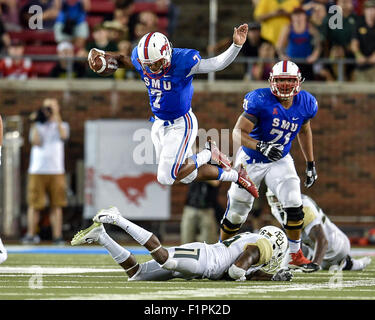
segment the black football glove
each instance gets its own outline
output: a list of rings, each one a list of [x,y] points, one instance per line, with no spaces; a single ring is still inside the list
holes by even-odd
[[[283,155],[283,147],[281,144],[277,144],[261,141],[259,141],[256,145],[256,150],[263,154],[266,157],[271,161],[276,161],[281,159]]]
[[[293,273],[285,269],[280,269],[279,271],[272,276],[271,281],[291,281],[293,277]]]
[[[314,184],[318,177],[315,166],[315,162],[313,161],[309,162],[307,162],[306,175],[306,180],[304,184],[306,188],[309,188]]]

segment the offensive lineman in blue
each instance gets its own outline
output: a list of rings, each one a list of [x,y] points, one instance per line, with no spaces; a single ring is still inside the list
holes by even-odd
[[[263,179],[269,188],[277,196],[286,214],[286,220],[283,225],[289,240],[290,258],[289,267],[301,269],[305,272],[311,272],[319,270],[319,266],[304,257],[300,246],[303,221],[302,201],[300,187],[300,180],[295,169],[293,159],[289,153],[292,141],[297,137],[302,151],[307,163],[305,187],[310,188],[317,178],[313,152],[312,132],[309,121],[316,115],[318,108],[317,100],[309,93],[301,89],[302,78],[298,66],[290,61],[280,61],[273,67],[270,77],[270,88],[264,88],[255,90],[246,94],[243,106],[244,111],[238,119],[233,132],[233,141],[241,146],[237,154],[235,167],[240,164],[244,165],[250,178],[258,188]],[[228,199],[227,208],[221,223],[220,239],[224,240],[236,234],[241,226],[245,222],[253,204],[254,198],[233,184],[228,192]]]
[[[143,36],[132,53],[131,57],[106,52],[96,49],[90,51],[88,59],[91,69],[96,70],[95,59],[98,55],[104,55],[109,54],[117,60],[120,66],[133,67],[138,71],[148,91],[151,109],[154,115],[151,136],[159,162],[157,176],[158,181],[165,185],[173,185],[176,181],[188,184],[195,180],[199,181],[212,180],[230,181],[237,184],[255,197],[259,196],[257,189],[248,177],[243,166],[237,170],[232,169],[229,159],[216,147],[215,143],[209,140],[203,150],[194,155],[192,148],[195,142],[198,130],[197,120],[191,109],[191,104],[193,93],[192,79],[195,74],[206,73],[223,70],[235,59],[247,37],[248,25],[244,24],[234,29],[233,38],[233,43],[224,53],[209,59],[202,59],[198,50],[173,48],[166,36],[158,32],[151,32]],[[210,164],[211,160],[217,162],[219,166]]]

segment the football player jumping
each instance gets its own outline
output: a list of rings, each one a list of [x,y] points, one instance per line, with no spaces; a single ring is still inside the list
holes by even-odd
[[[365,257],[358,259],[353,259],[350,255],[350,241],[346,235],[326,216],[322,210],[313,199],[306,195],[302,194],[302,200],[304,215],[304,223],[302,229],[302,234],[301,239],[303,244],[302,249],[306,257],[310,258],[315,263],[319,265],[326,270],[334,265],[338,265],[343,270],[352,270],[354,271],[363,270],[371,261],[370,257]],[[267,190],[266,196],[271,209],[272,214],[282,226],[285,217],[285,213],[279,201],[271,191]]]
[[[308,92],[301,90],[302,77],[297,65],[290,61],[281,61],[274,65],[269,77],[270,88],[263,88],[255,90],[246,94],[243,105],[244,111],[239,117],[233,131],[233,142],[241,145],[236,156],[235,166],[243,165],[252,181],[258,187],[263,179],[268,187],[277,197],[286,213],[284,225],[289,242],[291,261],[291,267],[301,269],[306,272],[312,272],[318,270],[319,266],[304,257],[300,247],[302,226],[304,214],[302,208],[302,203],[300,187],[300,180],[295,169],[293,159],[289,153],[292,141],[297,137],[302,151],[307,163],[305,187],[309,188],[313,185],[317,177],[314,161],[312,131],[310,125],[310,119],[314,117],[317,112],[318,107],[316,99]],[[228,200],[226,211],[221,222],[220,239],[224,240],[234,235],[246,220],[253,204],[254,198],[236,185],[232,183],[227,195]]]
[[[158,181],[164,185],[172,185],[177,181],[187,184],[195,180],[199,181],[212,180],[230,181],[238,184],[257,198],[258,192],[242,167],[237,170],[232,169],[230,161],[217,147],[213,141],[208,141],[205,149],[193,155],[192,147],[196,139],[198,127],[197,119],[191,109],[193,90],[192,82],[194,75],[223,70],[235,59],[246,39],[249,25],[244,24],[234,29],[233,38],[233,43],[226,51],[215,57],[207,59],[202,59],[198,51],[193,49],[187,49],[173,48],[166,36],[158,32],[148,33],[141,38],[136,48],[134,48],[130,57],[94,49],[89,52],[88,61],[92,70],[97,70],[98,66],[95,60],[98,55],[110,55],[118,61],[120,67],[135,68],[139,73],[148,90],[151,109],[154,115],[151,136],[159,162],[157,174]],[[211,160],[217,162],[220,166],[210,165]]]
[[[177,278],[190,279],[199,278],[235,280],[259,280],[290,281],[294,275],[289,271],[279,267],[284,257],[288,244],[287,238],[282,230],[274,226],[263,227],[258,234],[247,232],[239,234],[220,243],[210,244],[199,242],[190,243],[175,247],[164,248],[157,237],[150,232],[121,216],[117,208],[112,207],[99,211],[93,219],[94,223],[88,228],[79,232],[73,237],[71,244],[76,245],[97,242],[108,250],[113,259],[124,269],[128,276],[130,281],[159,281]],[[139,265],[134,256],[127,250],[119,245],[106,233],[103,223],[107,223],[118,226],[125,231],[135,240],[149,251],[153,259]]]

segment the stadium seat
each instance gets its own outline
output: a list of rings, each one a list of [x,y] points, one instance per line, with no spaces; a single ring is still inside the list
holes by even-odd
[[[38,45],[29,45],[25,47],[24,55],[54,55],[57,53],[55,45],[42,45],[44,46]]]
[[[113,13],[115,9],[115,5],[113,1],[107,0],[91,0],[91,7],[89,11],[87,12],[94,13],[100,13],[102,14]]]
[[[56,63],[57,62],[47,62],[37,61],[33,61],[33,68],[38,77],[46,77],[50,74]]]
[[[167,8],[162,8],[158,7],[155,3],[143,2],[137,2],[135,3],[134,4],[134,13],[139,13],[143,11],[151,11],[157,14],[165,14],[169,11],[168,10]]]
[[[11,39],[17,39],[26,43],[33,43],[37,42],[42,43],[55,43],[55,40],[53,31],[33,30],[24,30],[20,31],[13,31],[9,32],[9,35]]]

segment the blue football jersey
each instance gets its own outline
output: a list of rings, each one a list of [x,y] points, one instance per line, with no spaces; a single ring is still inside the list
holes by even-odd
[[[283,157],[289,153],[292,141],[294,140],[301,128],[301,126],[316,115],[318,108],[317,100],[308,92],[302,90],[294,97],[292,106],[288,109],[284,108],[279,101],[276,96],[272,94],[270,88],[263,88],[249,92],[245,97],[243,107],[246,113],[255,117],[257,121],[252,132],[248,135],[257,140],[281,144],[284,146],[283,153]],[[251,163],[258,163],[260,162],[267,163],[271,161],[259,152],[255,150],[242,146],[243,149],[250,158],[247,162]]]
[[[187,113],[191,107],[191,103],[194,90],[192,83],[193,77],[192,75],[188,76],[193,66],[197,64],[200,61],[201,57],[198,51],[193,49],[186,49],[174,48],[172,52],[171,66],[166,74],[159,79],[154,79],[149,77],[145,74],[138,60],[137,48],[134,48],[132,54],[131,59],[135,68],[140,74],[148,90],[151,109],[154,115],[163,120],[172,120],[180,117]]]

